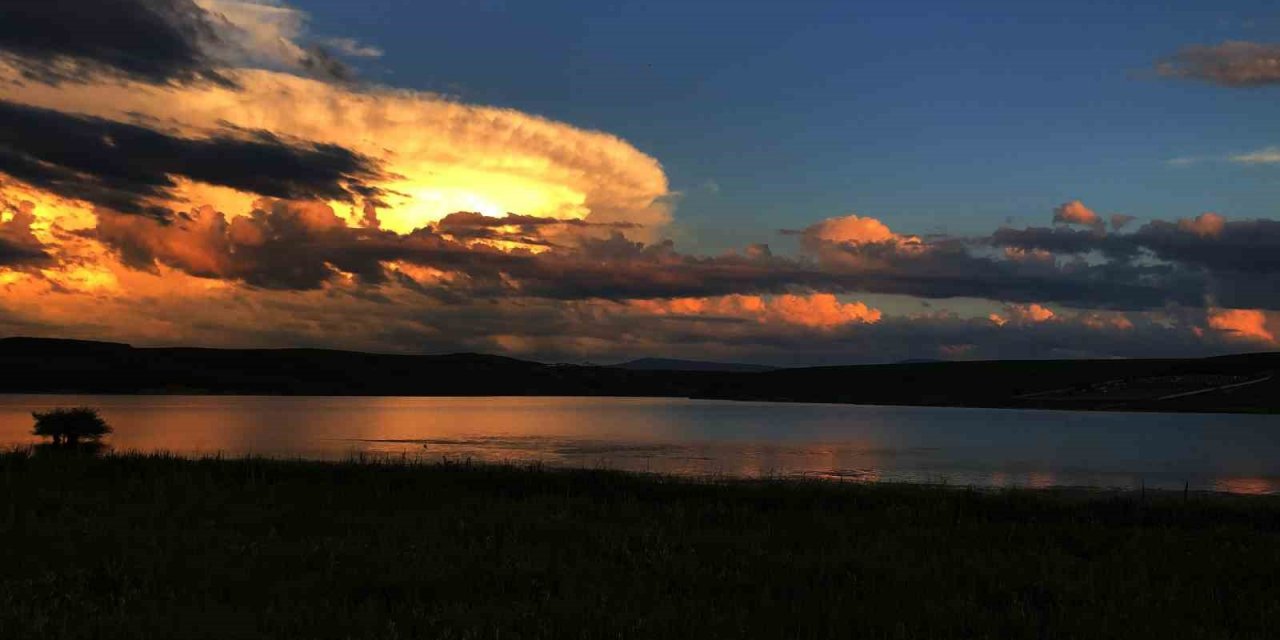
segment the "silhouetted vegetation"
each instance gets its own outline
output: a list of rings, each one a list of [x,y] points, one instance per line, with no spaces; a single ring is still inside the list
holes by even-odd
[[[42,412],[33,412],[32,416],[35,420],[33,435],[50,438],[54,445],[73,447],[80,445],[82,440],[97,441],[110,433],[112,429],[95,408],[77,407],[75,408],[58,408]]]
[[[696,481],[595,471],[556,471],[495,466],[331,463],[259,460],[186,460],[161,456],[45,457],[0,453],[0,638],[814,638],[1273,638],[1280,609],[1280,499],[1212,495],[1010,490],[987,492],[938,487],[795,481]]]

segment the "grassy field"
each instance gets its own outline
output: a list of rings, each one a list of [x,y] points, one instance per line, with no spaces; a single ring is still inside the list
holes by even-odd
[[[979,492],[950,488],[781,481],[698,482],[618,473],[453,465],[424,466],[0,453],[0,638],[810,638],[1274,638],[1280,625],[1280,500],[1191,494],[1111,494],[1018,490]]]

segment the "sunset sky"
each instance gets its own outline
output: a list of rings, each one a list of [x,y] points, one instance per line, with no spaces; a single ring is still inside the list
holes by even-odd
[[[2,0],[0,4],[0,334],[124,341],[140,346],[323,347],[413,353],[476,351],[549,361],[608,362],[652,356],[803,365],[946,359],[1190,356],[1278,349],[1280,337],[1280,10],[1266,2],[814,2],[414,0]]]

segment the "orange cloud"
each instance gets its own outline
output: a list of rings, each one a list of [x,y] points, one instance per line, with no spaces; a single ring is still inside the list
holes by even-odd
[[[884,223],[874,218],[855,215],[840,217],[830,218],[811,226],[808,230],[814,238],[827,242],[838,243],[853,243],[857,244],[894,241],[899,237]]]
[[[1278,320],[1262,310],[1239,309],[1210,309],[1208,319],[1209,328],[1246,340],[1273,344],[1277,343],[1274,331]]]
[[[1102,217],[1078,200],[1074,200],[1055,207],[1053,220],[1055,223],[1072,224],[1076,225],[1098,227],[1103,225]]]
[[[182,136],[199,139],[225,127],[268,131],[285,139],[340,146],[380,162],[390,177],[376,186],[388,192],[376,214],[384,229],[405,233],[457,211],[474,211],[497,217],[512,211],[532,216],[634,223],[653,230],[669,223],[671,210],[667,177],[657,161],[616,136],[583,129],[509,109],[466,105],[430,94],[386,89],[359,90],[272,71],[246,70],[224,72],[239,86],[160,86],[126,81],[97,83],[17,84],[19,70],[0,62],[0,100],[64,112],[116,120],[161,122]],[[178,203],[213,204],[229,216],[250,210],[257,195],[183,182],[174,191]],[[337,202],[331,204],[355,225],[365,218],[365,212]]]
[[[1009,316],[1014,322],[1021,323],[1037,323],[1046,322],[1054,319],[1057,315],[1051,309],[1036,303],[1022,305],[1007,305],[1005,309]]]
[[[1216,213],[1208,212],[1200,215],[1193,219],[1182,219],[1178,221],[1177,226],[1181,230],[1204,237],[1215,237],[1220,235],[1225,227],[1226,221],[1224,217]]]
[[[707,298],[683,298],[667,300],[637,300],[630,303],[633,308],[655,315],[690,316],[704,316],[741,319],[770,324],[780,324],[819,329],[831,329],[852,324],[874,324],[881,320],[882,314],[880,310],[869,307],[863,302],[844,303],[832,294],[788,295],[769,296],[735,295]]]
[[[1134,326],[1133,322],[1126,316],[1119,314],[1107,314],[1096,312],[1084,313],[1079,317],[1079,321],[1088,328],[1099,330],[1120,330],[1125,331],[1132,330]]]

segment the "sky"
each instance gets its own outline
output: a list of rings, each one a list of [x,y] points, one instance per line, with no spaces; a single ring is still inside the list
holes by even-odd
[[[1192,356],[1276,349],[1280,330],[1280,73],[1280,11],[1262,2],[625,2],[239,0],[1,0],[0,22],[0,333],[124,341],[139,345],[340,348],[413,353],[479,351],[547,361],[608,362],[652,355],[802,365],[946,359]]]

